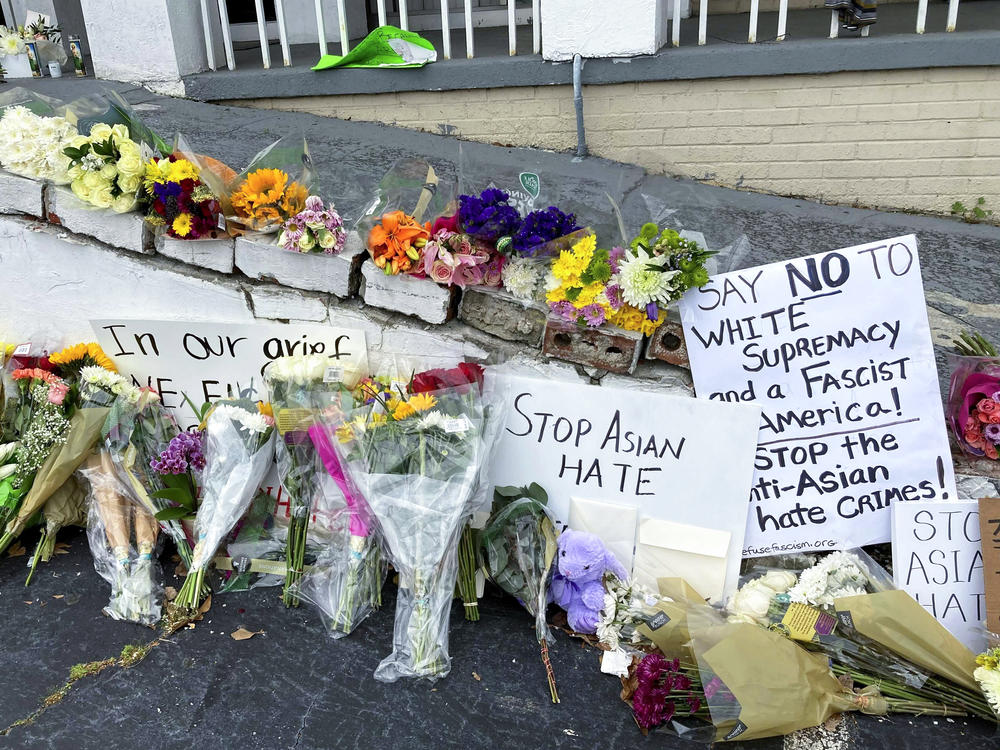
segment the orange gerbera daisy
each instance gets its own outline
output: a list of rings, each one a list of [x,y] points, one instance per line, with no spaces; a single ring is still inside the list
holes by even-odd
[[[430,236],[430,222],[422,225],[413,217],[406,214],[402,211],[393,211],[383,215],[380,223],[372,228],[368,237],[368,246],[375,264],[389,274],[395,274],[409,269],[414,261],[420,257],[419,249],[425,245]]]

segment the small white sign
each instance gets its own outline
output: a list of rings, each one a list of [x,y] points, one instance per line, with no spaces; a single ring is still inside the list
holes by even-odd
[[[987,645],[982,623],[986,620],[986,604],[978,501],[965,502],[925,502],[897,503],[892,506],[892,544],[894,579],[896,586],[908,592],[954,635],[975,653],[980,653]]]
[[[491,484],[525,486],[537,481],[548,493],[550,508],[559,522],[569,523],[573,497],[606,502],[605,523],[593,516],[590,530],[609,544],[620,542],[626,533],[630,553],[636,539],[638,518],[663,520],[730,533],[730,542],[725,552],[727,587],[735,586],[738,578],[760,411],[757,405],[719,403],[628,389],[621,389],[518,376],[509,377],[507,421],[491,466]],[[619,529],[617,509],[633,511],[631,529]],[[614,538],[607,538],[605,531],[614,528]],[[660,539],[667,546],[678,540]],[[670,576],[669,569],[657,574]]]

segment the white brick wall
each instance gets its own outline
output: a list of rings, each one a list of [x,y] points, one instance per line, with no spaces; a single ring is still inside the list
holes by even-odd
[[[43,214],[43,184],[11,173],[0,170],[0,214],[26,214],[40,218]]]
[[[1000,214],[1000,67],[976,67],[632,83],[584,87],[584,106],[588,145],[594,155],[637,164],[655,172],[691,177],[722,185],[838,203],[946,213],[957,199],[969,205],[982,195],[988,207]],[[571,86],[531,87],[245,101],[241,105],[297,110],[357,120],[380,121],[436,133],[448,132],[467,139],[566,150],[577,146]]]
[[[152,236],[141,215],[137,212],[117,214],[109,210],[102,210],[84,203],[77,198],[68,188],[59,186],[49,186],[47,190],[47,206],[50,221],[61,225],[71,232],[90,236],[108,245],[142,253],[153,253]]]

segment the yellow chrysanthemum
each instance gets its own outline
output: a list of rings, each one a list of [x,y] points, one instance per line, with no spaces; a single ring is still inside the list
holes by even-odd
[[[175,182],[180,182],[185,179],[190,179],[195,180],[199,178],[199,170],[193,163],[185,159],[179,159],[173,162],[168,162],[168,167],[166,171],[168,181]]]
[[[79,368],[86,366],[99,366],[112,372],[117,372],[117,368],[96,342],[75,344],[49,356],[49,360],[54,364],[66,367]]]
[[[192,220],[190,214],[182,213],[177,216],[172,223],[171,228],[175,235],[182,238],[187,236],[190,233],[192,225]]]
[[[546,292],[546,301],[549,303],[554,303],[562,301],[566,299],[566,286],[561,286]]]
[[[596,235],[590,234],[583,238],[573,245],[573,251],[581,256],[585,256],[588,265],[596,249]]]
[[[594,282],[582,288],[574,303],[577,308],[582,308],[594,302],[600,294],[605,290],[605,285],[599,282]]]
[[[350,442],[354,439],[354,434],[349,424],[343,424],[335,430],[335,434],[339,442],[343,444]]]
[[[388,418],[386,414],[382,413],[373,413],[371,416],[371,423],[373,426],[376,425],[386,424],[388,422]]]
[[[411,396],[408,403],[417,412],[421,412],[426,411],[436,406],[437,400],[433,395],[426,393],[422,393]]]

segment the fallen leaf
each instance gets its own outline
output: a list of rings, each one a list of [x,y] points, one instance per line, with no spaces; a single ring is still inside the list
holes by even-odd
[[[198,609],[198,614],[202,615],[210,610],[212,602],[212,597],[213,596],[209,595]],[[196,619],[200,619],[200,617]]]
[[[176,588],[171,586],[166,586],[164,592],[165,590],[166,601],[173,601],[176,597],[179,592]]]
[[[481,677],[477,672],[473,671],[472,674],[473,678],[477,681],[481,681]]]
[[[188,571],[186,567],[183,563],[179,562],[175,569],[175,575],[179,578],[183,578],[187,576]]]
[[[8,557],[14,557],[23,556],[26,552],[26,548],[19,543],[14,543],[8,551]]]
[[[26,600],[22,600],[24,603],[29,605],[33,604],[33,601]]]
[[[255,635],[261,634],[265,631],[250,631],[240,626],[237,630],[230,634],[232,639],[238,641],[247,640],[251,638]]]
[[[60,599],[64,598],[64,595],[60,594],[61,595],[53,595],[53,598],[56,599]]]
[[[55,554],[69,554],[70,546],[68,543],[64,543],[60,542],[55,544],[54,551]]]

